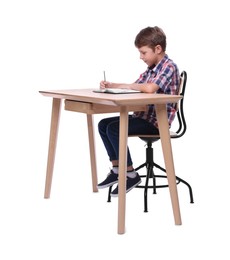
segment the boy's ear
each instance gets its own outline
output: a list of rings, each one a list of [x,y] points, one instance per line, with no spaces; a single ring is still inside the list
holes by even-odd
[[[157,54],[161,54],[162,52],[162,47],[160,45],[156,45],[155,47],[155,51]]]

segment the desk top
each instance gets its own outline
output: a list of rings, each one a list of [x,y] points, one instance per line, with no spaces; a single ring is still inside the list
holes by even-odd
[[[64,90],[55,90],[39,91],[42,95],[55,98],[62,99],[66,99],[84,102],[116,106],[136,105],[147,104],[157,104],[176,103],[183,97],[179,95],[154,94],[142,93],[116,94],[104,93],[96,93],[92,91],[96,89],[66,89]]]

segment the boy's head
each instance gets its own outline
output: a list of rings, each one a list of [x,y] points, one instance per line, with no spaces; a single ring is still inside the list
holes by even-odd
[[[163,52],[167,51],[166,50],[166,36],[162,29],[156,26],[152,27],[148,27],[141,30],[137,35],[135,41],[135,46],[139,49],[144,46],[148,46],[150,48],[154,51],[156,46],[159,45],[160,45]]]

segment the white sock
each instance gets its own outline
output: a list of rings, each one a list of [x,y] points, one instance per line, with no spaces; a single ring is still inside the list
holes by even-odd
[[[131,178],[135,178],[137,174],[138,173],[134,170],[130,171],[127,171],[127,176]]]
[[[131,178],[135,178],[137,173],[135,172],[137,171],[133,170],[131,171],[127,171],[127,176]],[[118,174],[119,170],[118,166],[113,166],[112,171],[116,174]]]
[[[118,174],[118,166],[113,166],[112,171],[116,174]]]

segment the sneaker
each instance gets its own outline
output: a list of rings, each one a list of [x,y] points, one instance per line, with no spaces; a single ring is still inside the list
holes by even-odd
[[[116,183],[118,183],[118,174],[115,174],[112,169],[109,174],[108,174],[106,179],[104,181],[97,185],[98,189],[106,188],[111,186]]]
[[[139,184],[141,183],[141,179],[138,173],[137,174],[135,178],[131,178],[127,176],[126,187],[126,193],[128,192]],[[114,197],[118,197],[118,184],[117,187],[111,192],[111,196]]]

